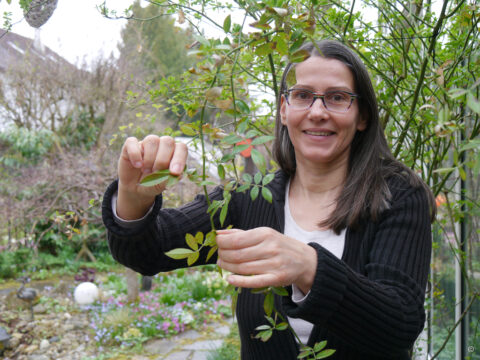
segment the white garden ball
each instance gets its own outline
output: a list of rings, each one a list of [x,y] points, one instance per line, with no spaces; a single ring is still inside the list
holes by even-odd
[[[96,301],[99,297],[99,289],[94,283],[90,282],[83,282],[76,287],[74,291],[74,299],[77,304],[82,305],[87,305],[91,304]]]

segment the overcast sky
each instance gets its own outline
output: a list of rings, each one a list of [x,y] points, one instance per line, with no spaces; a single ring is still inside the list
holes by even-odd
[[[76,64],[80,61],[85,60],[89,62],[99,56],[108,56],[112,53],[117,54],[117,44],[121,40],[120,33],[122,27],[126,24],[126,20],[115,20],[107,19],[100,14],[96,7],[104,2],[100,0],[58,0],[57,8],[50,19],[40,29],[40,38],[43,44],[47,46],[72,63]],[[6,11],[12,13],[13,32],[32,39],[35,37],[35,29],[28,25],[18,4],[19,0],[12,0],[11,6],[4,0],[0,0],[0,17]],[[116,10],[119,15],[135,0],[111,0],[106,2],[107,8]],[[219,24],[223,24],[223,20],[228,14],[217,11],[209,16],[214,18]],[[207,23],[203,23],[202,28],[207,33],[217,34],[218,30],[210,27]],[[241,14],[232,13],[232,18],[238,22],[242,21]]]
[[[95,7],[103,2],[100,0],[58,0],[57,8],[48,22],[41,27],[40,36],[41,42],[74,64],[84,60],[89,62],[100,55],[108,56],[117,49],[117,44],[120,40],[120,30],[127,20],[112,20],[104,18]],[[4,0],[0,0],[0,17],[5,11],[12,12],[13,32],[32,39],[35,37],[35,29],[28,25],[18,4],[19,0],[13,0],[11,6]],[[133,2],[133,0],[112,0],[107,2],[107,7],[116,9],[119,14]]]

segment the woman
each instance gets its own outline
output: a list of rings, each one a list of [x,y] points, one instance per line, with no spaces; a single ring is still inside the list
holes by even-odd
[[[272,204],[260,198],[252,202],[248,193],[233,193],[224,227],[232,225],[232,230],[219,230],[217,235],[218,253],[210,261],[233,273],[228,279],[231,284],[243,288],[238,298],[237,309],[242,359],[296,359],[299,351],[298,342],[291,331],[278,331],[265,343],[254,338],[256,327],[265,323],[262,294],[252,294],[249,289],[267,286],[286,286],[290,295],[274,299],[276,308],[289,322],[302,341],[311,346],[325,339],[336,352],[330,359],[409,359],[409,353],[424,324],[424,293],[428,274],[431,248],[430,222],[435,211],[432,195],[423,182],[411,171],[392,157],[379,122],[377,103],[367,71],[357,56],[342,44],[331,40],[303,46],[310,55],[304,62],[287,65],[283,75],[277,111],[274,154],[281,169],[268,186],[274,195]],[[170,259],[163,254],[172,248],[184,247],[185,233],[209,232],[210,224],[205,197],[199,195],[193,202],[178,209],[161,209],[161,194],[165,185],[148,188],[137,185],[142,176],[156,170],[167,169],[179,175],[186,162],[186,148],[167,137],[148,136],[142,141],[132,138],[125,142],[118,166],[119,180],[110,186],[104,198],[103,215],[109,234],[109,245],[115,260],[147,276],[183,266],[187,262]],[[221,199],[224,191],[219,188],[210,195],[212,199]]]

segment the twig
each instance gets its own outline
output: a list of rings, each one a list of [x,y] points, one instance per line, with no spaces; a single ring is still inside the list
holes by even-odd
[[[454,332],[457,327],[466,315],[470,309],[476,299],[478,295],[477,293],[474,293],[468,305],[457,321],[447,335],[443,343],[431,359],[432,360],[433,360],[439,356],[439,355],[443,350],[447,344],[450,338]]]

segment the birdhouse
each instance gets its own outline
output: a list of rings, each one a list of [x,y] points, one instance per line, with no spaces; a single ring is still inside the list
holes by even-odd
[[[35,28],[39,28],[47,22],[52,15],[56,8],[58,0],[32,0],[28,8],[28,11],[25,11],[24,14],[26,20],[29,25]]]

